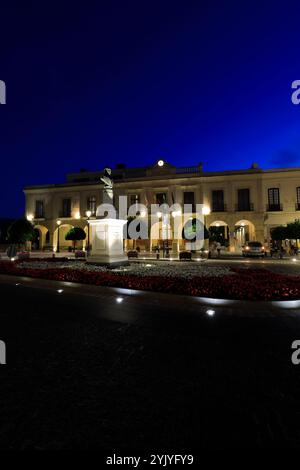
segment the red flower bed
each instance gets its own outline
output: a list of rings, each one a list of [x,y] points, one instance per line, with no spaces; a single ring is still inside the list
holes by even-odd
[[[102,286],[120,287],[141,290],[219,298],[246,300],[285,300],[300,299],[300,277],[277,274],[265,269],[232,269],[237,275],[226,275],[222,277],[196,277],[192,279],[188,279],[154,276],[139,277],[134,275],[119,275],[113,272],[91,272],[68,268],[61,268],[39,269],[18,267],[18,263],[1,261],[0,266],[0,273],[25,276],[45,279],[88,284]]]

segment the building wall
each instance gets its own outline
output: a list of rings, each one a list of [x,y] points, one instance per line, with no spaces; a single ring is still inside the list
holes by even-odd
[[[171,206],[174,198],[176,203],[183,205],[183,192],[188,191],[195,191],[195,202],[212,208],[212,190],[224,190],[225,212],[212,212],[206,216],[206,226],[221,224],[228,224],[230,237],[230,247],[232,251],[240,249],[237,239],[237,229],[240,233],[247,230],[252,237],[264,243],[268,243],[270,239],[270,229],[275,226],[293,221],[300,216],[300,211],[296,210],[297,197],[296,189],[300,184],[300,169],[289,169],[260,171],[222,172],[215,173],[175,174],[174,167],[166,168],[161,172],[154,167],[149,176],[137,177],[115,182],[114,189],[115,198],[122,195],[130,197],[131,194],[139,194],[140,202],[146,205],[155,202],[155,194],[162,192],[167,193],[167,201]],[[62,220],[63,225],[86,227],[87,223],[85,214],[87,209],[87,198],[95,195],[97,207],[102,201],[102,187],[98,182],[77,184],[70,181],[70,184],[44,187],[34,187],[25,189],[26,201],[26,216],[35,215],[35,200],[44,200],[45,214],[43,219],[34,219],[34,224],[43,227],[50,232],[49,248],[55,246],[55,239],[58,219]],[[241,212],[237,210],[237,189],[250,188],[250,200],[254,210]],[[280,188],[280,201],[282,205],[282,211],[267,211],[268,188]],[[71,213],[71,218],[63,218],[61,212],[63,198],[72,198]],[[145,250],[151,249],[151,239],[149,243],[139,242]],[[184,248],[182,244],[177,244],[177,248]],[[42,245],[46,244],[44,238]],[[65,247],[69,244],[64,242]]]

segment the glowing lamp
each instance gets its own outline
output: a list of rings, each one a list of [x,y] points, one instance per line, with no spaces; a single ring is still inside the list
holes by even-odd
[[[205,215],[209,215],[211,211],[209,207],[208,206],[204,206],[202,209],[202,214]]]

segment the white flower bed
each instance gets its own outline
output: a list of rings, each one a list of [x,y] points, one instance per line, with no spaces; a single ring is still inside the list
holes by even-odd
[[[133,262],[127,267],[122,267],[113,269],[109,269],[105,267],[94,265],[76,261],[58,262],[37,261],[35,262],[25,261],[17,265],[21,268],[34,269],[51,269],[55,268],[60,269],[64,268],[69,269],[78,269],[83,271],[102,272],[109,271],[121,276],[134,275],[139,277],[150,276],[189,278],[202,276],[207,277],[218,276],[222,276],[230,274],[235,274],[226,266],[211,266],[206,265],[201,262],[156,262],[158,263],[152,262],[139,263]]]

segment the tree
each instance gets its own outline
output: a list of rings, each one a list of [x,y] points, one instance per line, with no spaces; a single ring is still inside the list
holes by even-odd
[[[300,220],[298,219],[297,218],[294,222],[290,223],[288,223],[286,229],[287,233],[287,237],[285,238],[296,240],[297,243],[299,238],[300,240]]]
[[[288,238],[288,232],[287,227],[283,226],[278,226],[271,229],[271,234],[272,240],[276,241],[280,241],[284,240]]]
[[[20,245],[33,240],[35,236],[34,228],[28,220],[24,219],[18,219],[11,224],[8,229],[7,234],[7,239],[9,243]]]
[[[86,234],[84,230],[80,227],[74,227],[70,229],[65,236],[65,240],[69,241],[73,241],[73,246],[75,252],[76,242],[78,241],[85,240],[86,238]]]

